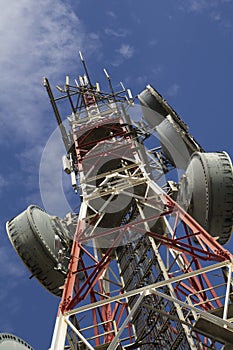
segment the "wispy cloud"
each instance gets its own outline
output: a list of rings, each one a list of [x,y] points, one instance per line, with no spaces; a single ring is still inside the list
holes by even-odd
[[[195,12],[197,13],[202,11],[208,7],[209,5],[212,6],[208,0],[179,0],[179,7],[181,10],[185,10],[189,12]],[[215,3],[215,0],[213,0],[212,5],[214,1]]]
[[[207,16],[211,19],[219,23],[223,27],[227,29],[232,29],[233,25],[232,22],[233,0],[210,0],[212,1],[206,0],[178,0],[179,8],[180,9],[187,12],[197,14],[207,14]]]
[[[158,40],[157,39],[153,39],[149,41],[148,44],[150,47],[154,47],[158,45]]]
[[[2,34],[2,53],[0,57],[0,64],[3,72],[2,81],[4,88],[3,93],[0,98],[3,109],[8,112],[3,114],[3,118],[5,118],[9,128],[13,128],[16,133],[16,137],[29,134],[33,136],[38,129],[37,127],[39,111],[36,107],[36,100],[41,97],[40,86],[42,76],[46,74],[53,74],[56,66],[60,67],[63,63],[62,55],[66,56],[66,53],[62,53],[62,48],[71,49],[66,41],[68,37],[67,29],[63,30],[65,24],[58,11],[63,12],[61,6],[54,7],[54,12],[50,18],[49,7],[45,7],[40,4],[34,4],[29,1],[18,2],[13,0],[13,4],[4,6],[2,10],[0,26],[0,31]],[[14,26],[8,26],[9,18],[14,22]],[[55,33],[56,31],[59,42],[56,38]]]
[[[26,268],[24,268],[23,264],[21,264],[19,260],[16,256],[12,257],[12,250],[7,247],[9,246],[1,246],[0,249],[0,254],[1,264],[4,268],[0,269],[0,278],[4,277],[8,277],[9,281],[9,283],[12,283],[15,287],[15,284],[20,283],[20,278],[25,277],[26,277]],[[1,297],[5,296],[2,293]]]
[[[151,68],[149,72],[147,74],[139,75],[136,79],[136,81],[139,85],[144,86],[153,82],[151,81],[157,80],[161,74],[163,70],[163,67],[161,65],[157,65],[157,66]]]
[[[118,30],[110,28],[106,28],[104,31],[106,35],[107,35],[119,38],[125,37],[129,34],[129,30],[122,28],[116,29]]]
[[[212,20],[217,21],[215,22],[221,21],[221,14],[217,12],[213,11],[215,12],[211,12],[210,16]]]
[[[20,260],[12,250],[9,244],[5,246],[1,240],[0,253],[1,266],[0,273],[0,286],[1,284],[0,293],[0,301],[2,313],[14,318],[15,313],[22,311],[21,308],[22,307],[20,297],[17,293],[12,293],[9,300],[9,294],[13,291],[18,290],[19,286],[23,284],[28,277],[27,268],[22,264]],[[14,331],[14,328],[9,320],[1,316],[0,323],[0,327],[1,331],[7,331],[9,332]]]
[[[116,50],[124,59],[128,59],[132,57],[135,51],[133,47],[131,45],[127,44],[122,44],[120,48]]]
[[[210,0],[212,1],[206,0],[179,0],[179,5],[181,9],[187,10],[191,12],[201,12],[206,9],[215,8],[219,8],[222,6],[227,5],[225,6],[233,4],[233,0]]]
[[[60,72],[70,72],[72,66],[77,65],[78,50],[93,45],[93,42],[99,41],[97,37],[90,37],[91,40],[86,43],[85,39],[87,35],[80,20],[70,7],[60,0],[57,1],[55,7],[53,0],[48,0],[37,3],[27,0],[20,1],[12,0],[2,6],[1,13],[0,29],[1,49],[0,61],[1,71],[1,92],[0,96],[1,110],[1,118],[5,123],[9,131],[14,131],[15,137],[27,139],[31,136],[31,140],[38,135],[48,122],[48,120],[45,116],[46,97],[42,87],[42,76],[47,75],[53,79],[59,78]]]
[[[117,17],[115,13],[112,11],[107,11],[106,14],[111,17],[114,18],[116,18]]]
[[[136,79],[137,84],[144,87],[147,83],[148,85],[148,82],[149,76],[146,74],[142,75],[139,75]]]
[[[113,61],[111,62],[112,66],[118,67],[121,64],[126,60],[132,58],[135,52],[135,51],[134,47],[129,44],[121,44],[121,46],[117,49],[115,50],[116,54],[116,55]]]
[[[175,83],[173,84],[168,88],[167,93],[168,96],[173,97],[177,95],[180,89],[180,88],[179,84]]]
[[[78,61],[78,49],[91,54],[96,51],[100,41],[98,35],[87,31],[71,6],[61,0],[56,0],[56,7],[53,0],[48,0],[37,2],[26,0],[19,1],[12,0],[1,7],[0,33],[1,47],[0,64],[1,70],[0,103],[0,143],[9,142],[13,135],[12,146],[20,142],[21,147],[14,149],[21,159],[21,168],[18,173],[24,173],[24,183],[31,183],[31,189],[38,186],[35,180],[35,173],[38,173],[38,166],[44,144],[49,136],[55,123],[52,112],[46,92],[42,85],[42,76],[48,76],[52,85],[64,81],[64,75],[69,74],[75,77]],[[4,179],[0,179],[0,188],[5,185]]]
[[[28,172],[33,174],[35,170],[35,164],[39,165],[39,159],[37,159],[37,155],[41,155],[43,151],[44,147],[44,145],[42,144],[35,144],[33,147],[25,149],[24,148],[21,152],[17,153],[16,157],[18,160],[19,164],[22,169],[23,169],[26,163],[27,167],[27,170]],[[29,185],[27,181],[27,186]]]
[[[62,217],[68,212],[72,211],[65,192],[69,189],[71,189],[70,178],[68,175],[65,179],[65,183],[63,180],[63,173],[61,165],[61,160],[64,153],[64,146],[60,136],[60,132],[57,127],[51,135],[43,151],[41,159],[39,172],[40,178],[40,192],[43,205],[45,209],[48,213],[57,215]],[[52,174],[50,173],[52,168]]]
[[[6,186],[8,185],[8,181],[4,178],[5,177],[0,174],[0,194],[2,190],[3,191]]]
[[[186,0],[186,4],[185,2],[183,2],[183,6],[186,6],[187,9],[192,12],[200,12],[206,8],[207,6],[208,8],[208,2],[205,0]]]

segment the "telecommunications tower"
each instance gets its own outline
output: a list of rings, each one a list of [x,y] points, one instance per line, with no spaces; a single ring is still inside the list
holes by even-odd
[[[100,84],[92,82],[84,60],[80,52],[84,74],[71,84],[67,75],[64,86],[56,86],[62,95],[55,98],[47,78],[43,81],[59,126],[66,151],[63,160],[64,171],[70,176],[72,185],[79,198],[80,206],[78,212],[70,213],[63,219],[49,215],[34,204],[7,223],[7,232],[15,249],[32,273],[46,289],[60,298],[60,302],[50,350],[133,350],[196,350],[219,349],[229,350],[233,348],[233,289],[232,269],[233,255],[222,246],[231,238],[233,219],[233,176],[231,160],[226,152],[207,153],[190,134],[187,126],[173,109],[150,84],[136,98],[120,83],[120,90],[115,92],[109,73],[104,70],[107,80],[108,89],[101,89]],[[69,105],[68,127],[64,127],[59,105],[64,102]]]

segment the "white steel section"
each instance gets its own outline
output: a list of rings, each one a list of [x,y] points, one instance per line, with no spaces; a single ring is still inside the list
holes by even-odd
[[[54,331],[51,346],[49,350],[64,350],[64,347],[66,338],[67,328],[67,323],[65,322],[65,318],[60,312],[60,314],[58,317],[57,315]]]
[[[120,337],[125,328],[129,322],[132,318],[137,309],[142,301],[143,298],[145,294],[143,291],[137,301],[134,305],[132,309],[130,311],[128,315],[122,325],[118,331],[116,336],[115,336],[113,340],[107,349],[108,350],[113,350],[117,348],[115,347],[120,341]]]
[[[116,259],[119,272],[119,277],[120,275],[121,282],[123,289],[124,291],[125,289],[125,285],[124,280],[122,276],[122,273],[120,264],[118,260],[118,256]],[[134,324],[132,323],[131,325],[133,333],[133,337],[135,337],[136,333]],[[126,299],[125,297],[126,300],[127,306],[129,302],[129,298],[126,297]],[[131,309],[128,305],[128,310],[130,311]],[[116,335],[116,332],[115,333]]]
[[[202,316],[205,319],[217,325],[221,325],[223,327],[227,328],[232,331],[232,336],[233,334],[233,324],[219,317],[197,308],[195,306],[189,305],[186,303],[178,299],[165,294],[153,289],[154,290],[150,289],[151,294],[155,294],[164,298],[165,299],[169,300],[176,304],[179,304],[181,307],[192,310],[193,312],[198,314]]]
[[[185,318],[181,308],[179,304],[178,303],[174,303],[178,315],[180,320],[182,323],[183,328],[187,338],[187,343],[188,341],[191,350],[196,350],[196,346],[195,345],[192,337],[191,336],[189,327],[184,324],[185,320]],[[165,266],[161,257],[159,253],[154,240],[150,237],[150,240],[154,251],[157,258],[158,263],[163,274],[164,279],[165,281],[169,281],[169,277]],[[177,299],[172,285],[171,283],[167,283],[167,285],[169,289],[170,295],[173,301]]]
[[[190,331],[188,327],[184,324],[185,318],[183,314],[182,310],[179,305],[175,303],[176,310],[178,315],[181,322],[183,321],[182,325],[187,338],[191,350],[196,350],[196,347],[192,338],[190,334]],[[161,257],[158,250],[154,240],[153,238],[149,237],[150,241],[156,257],[157,259],[158,264],[163,275],[165,281],[169,281],[169,277],[167,271],[167,270]],[[176,300],[176,297],[172,284],[168,283],[167,284],[171,297]],[[142,218],[142,219],[146,219],[145,218],[143,211],[139,205],[138,207],[139,211]],[[147,222],[144,223],[146,230],[150,230]],[[151,180],[150,182],[149,180],[149,186],[150,184]]]
[[[217,263],[213,265],[202,268],[182,275],[183,276],[172,277],[167,280],[162,281],[146,286],[135,289],[113,297],[108,298],[107,300],[103,300],[86,305],[80,307],[66,312],[65,315],[72,315],[80,313],[89,310],[93,309],[97,307],[101,306],[130,297],[135,295],[140,294],[145,291],[149,291],[153,289],[155,289],[184,280],[188,279],[188,278],[212,271],[214,271],[223,267],[227,267],[232,262],[226,261],[218,263]],[[196,308],[194,309],[198,312],[201,310]],[[189,304],[185,304],[187,308],[189,308]],[[176,301],[178,303],[180,302],[177,298]],[[231,325],[231,328],[233,328],[233,325]]]
[[[130,321],[142,300],[146,295],[155,294],[164,299],[173,302],[176,307],[178,315],[186,334],[189,345],[192,350],[197,350],[196,345],[194,345],[193,339],[190,333],[193,327],[193,323],[187,324],[188,320],[183,317],[183,310],[190,311],[196,316],[195,319],[199,316],[210,322],[232,331],[233,335],[233,326],[229,319],[222,318],[208,312],[192,304],[187,300],[186,302],[178,299],[171,293],[169,295],[159,292],[159,287],[167,285],[171,292],[173,290],[173,283],[175,283],[203,273],[209,273],[215,271],[224,267],[229,269],[229,275],[231,276],[232,263],[228,261],[223,262],[194,271],[188,273],[181,276],[171,278],[167,280],[158,282],[157,283],[129,291],[119,295],[87,305],[82,306],[73,310],[66,312],[64,318],[76,314],[76,315],[102,306],[123,300],[135,295],[139,295],[139,298],[133,307],[129,312],[129,314],[117,332],[111,344],[109,345],[108,350],[114,350],[117,344],[121,341],[120,337],[125,327]],[[229,302],[228,295],[226,295],[226,306]],[[74,332],[81,338],[78,330]],[[57,350],[55,347],[55,349],[51,348],[50,350]],[[63,350],[63,348],[58,348],[58,350]],[[227,280],[230,281],[230,276]],[[73,329],[74,331],[74,325],[72,325]]]
[[[95,350],[92,346],[86,339],[77,329],[69,320],[68,317],[64,317],[65,322],[67,323],[72,330],[72,331],[76,333],[76,334],[82,341],[87,347],[90,350]]]

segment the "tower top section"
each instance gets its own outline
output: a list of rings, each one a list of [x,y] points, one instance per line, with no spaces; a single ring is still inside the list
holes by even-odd
[[[122,82],[120,82],[120,91],[115,91],[112,84],[111,78],[106,69],[103,70],[109,86],[108,91],[102,90],[100,84],[97,82],[93,84],[90,77],[85,61],[81,52],[79,52],[81,62],[83,66],[84,72],[83,76],[79,75],[78,79],[74,79],[74,84],[70,83],[70,78],[66,75],[64,86],[57,85],[56,88],[62,95],[56,98],[54,96],[48,80],[45,76],[43,79],[43,84],[45,87],[49,96],[54,112],[58,124],[61,132],[63,141],[67,150],[70,149],[72,140],[69,139],[69,136],[62,123],[63,122],[57,107],[57,102],[61,100],[67,99],[71,108],[71,114],[67,117],[70,123],[82,123],[105,116],[112,113],[119,113],[118,107],[118,103],[125,103],[132,106],[134,100],[130,89],[125,88]]]

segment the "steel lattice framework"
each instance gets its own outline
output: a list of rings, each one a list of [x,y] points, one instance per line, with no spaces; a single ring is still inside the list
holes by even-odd
[[[81,203],[68,271],[59,308],[51,346],[51,350],[76,349],[107,350],[126,349],[181,349],[220,349],[224,345],[226,350],[233,342],[233,309],[231,301],[232,285],[232,254],[225,249],[196,222],[157,182],[162,172],[157,155],[144,147],[145,132],[138,128],[128,112],[128,107],[133,105],[132,95],[128,90],[128,98],[122,85],[122,91],[114,93],[109,75],[105,71],[110,87],[110,93],[101,91],[98,84],[92,85],[84,61],[81,56],[86,75],[80,78],[80,84],[70,85],[68,77],[60,98],[55,99],[47,79],[43,79],[62,133],[68,156],[72,163],[71,175],[73,187],[80,192]],[[72,112],[69,117],[71,132],[67,134],[58,110],[57,102],[64,99],[68,100]],[[79,278],[80,274],[86,276],[83,280]]]

